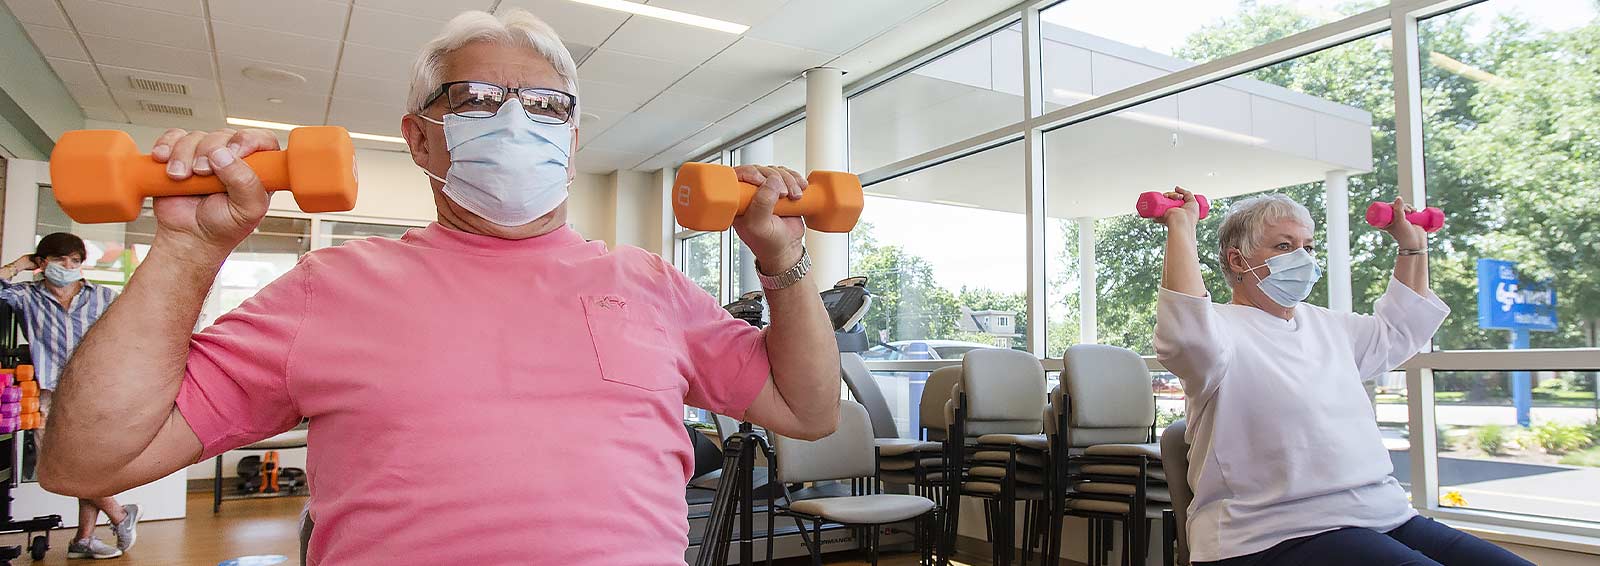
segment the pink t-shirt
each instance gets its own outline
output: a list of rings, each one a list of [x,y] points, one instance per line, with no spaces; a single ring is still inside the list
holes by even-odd
[[[763,333],[723,312],[715,300],[658,257],[636,248],[607,249],[567,228],[540,237],[517,241],[467,234],[434,224],[395,240],[370,239],[308,254],[299,265],[194,338],[177,406],[203,443],[205,458],[272,436],[310,418],[308,469],[314,530],[309,559],[312,564],[534,564],[681,565],[688,542],[684,485],[692,469],[691,445],[681,422],[683,403],[740,418],[771,374]]]

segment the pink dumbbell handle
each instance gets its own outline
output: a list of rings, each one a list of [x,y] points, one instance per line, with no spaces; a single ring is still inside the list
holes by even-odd
[[[1136,211],[1143,218],[1159,218],[1169,209],[1182,206],[1184,202],[1180,199],[1170,198],[1160,192],[1150,191],[1141,194],[1136,204]],[[1203,219],[1208,216],[1210,207],[1206,196],[1196,194],[1195,196],[1199,209],[1199,218]]]
[[[1406,214],[1408,221],[1422,228],[1427,232],[1431,233],[1440,230],[1444,223],[1444,213],[1439,208],[1430,207]],[[1378,228],[1386,228],[1394,219],[1394,211],[1392,203],[1382,202],[1373,202],[1365,213],[1368,224]]]

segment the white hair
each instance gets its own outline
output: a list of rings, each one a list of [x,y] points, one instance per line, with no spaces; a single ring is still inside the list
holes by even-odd
[[[1228,250],[1238,248],[1244,256],[1254,255],[1256,246],[1262,242],[1266,228],[1270,224],[1288,219],[1298,222],[1314,232],[1315,224],[1309,212],[1304,206],[1285,195],[1273,193],[1247,198],[1232,205],[1221,226],[1219,236],[1219,258],[1223,271],[1230,274],[1234,273],[1228,262]]]
[[[530,47],[547,60],[565,82],[567,92],[577,97],[577,69],[573,58],[552,27],[526,10],[510,9],[497,16],[481,11],[466,11],[456,16],[447,23],[439,35],[425,45],[413,65],[413,74],[406,111],[420,114],[429,98],[441,85],[445,55],[472,42],[487,41],[509,45]],[[578,113],[575,107],[572,120],[573,126],[577,125]]]

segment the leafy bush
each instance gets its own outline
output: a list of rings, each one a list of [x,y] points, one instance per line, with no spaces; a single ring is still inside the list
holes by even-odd
[[[1436,426],[1436,440],[1437,450],[1442,451],[1447,451],[1453,449],[1452,440],[1450,436],[1450,428],[1446,425],[1440,424]]]
[[[1168,410],[1158,407],[1156,408],[1156,427],[1158,430],[1166,428],[1174,422],[1184,417],[1182,410]]]
[[[1487,454],[1498,455],[1502,453],[1506,446],[1508,436],[1504,426],[1492,424],[1479,427],[1474,433],[1479,448]]]
[[[1569,453],[1560,460],[1560,463],[1566,465],[1591,467],[1600,468],[1600,445],[1586,450]]]
[[[1533,431],[1535,441],[1547,452],[1551,454],[1563,454],[1586,447],[1593,441],[1584,425],[1569,424],[1557,422],[1549,422],[1538,425]]]

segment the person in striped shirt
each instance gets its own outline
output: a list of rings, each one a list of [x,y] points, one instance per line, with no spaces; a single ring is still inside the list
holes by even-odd
[[[22,315],[36,376],[41,389],[40,410],[47,415],[52,393],[67,361],[87,331],[102,315],[116,296],[112,289],[86,281],[81,270],[87,254],[83,240],[76,235],[61,232],[44,236],[37,245],[36,251],[0,268],[0,299]],[[69,558],[113,558],[119,556],[135,542],[138,505],[121,506],[112,496],[94,499],[79,499],[79,525],[77,534],[68,550]],[[94,538],[94,530],[101,510],[110,518],[118,540],[116,548]],[[23,271],[33,272],[43,270],[43,279],[13,284],[10,280]]]

